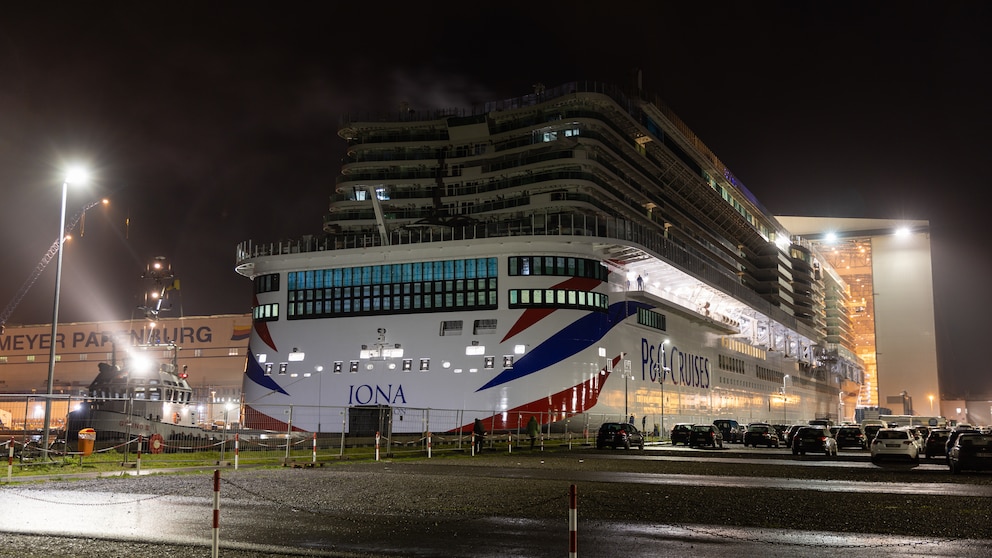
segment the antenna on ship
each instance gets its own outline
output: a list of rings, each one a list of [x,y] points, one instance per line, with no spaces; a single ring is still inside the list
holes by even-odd
[[[157,322],[164,313],[173,310],[173,291],[180,291],[180,282],[173,273],[171,263],[163,256],[156,256],[148,263],[144,272],[141,276],[143,283],[143,304],[137,307],[144,315],[150,326],[141,340],[141,344],[152,345]],[[180,301],[180,318],[182,318],[182,309]]]
[[[142,279],[149,280],[153,283],[153,288],[145,293],[144,305],[138,308],[144,310],[146,318],[157,319],[161,313],[172,309],[168,293],[173,290],[179,290],[180,284],[172,272],[171,263],[167,262],[165,257],[157,256],[149,263],[141,277]]]

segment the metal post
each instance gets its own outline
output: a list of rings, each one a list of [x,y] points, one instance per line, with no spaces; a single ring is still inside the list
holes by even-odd
[[[344,450],[345,444],[345,436],[346,424],[345,411],[343,410],[341,411],[342,421],[342,428],[340,444],[340,449],[339,456],[343,457]]]
[[[219,527],[220,489],[220,471],[218,469],[214,471],[213,494],[213,511],[212,534],[212,558],[219,558]]]
[[[51,330],[48,374],[42,442],[45,460],[49,457],[47,452],[51,421],[52,399],[54,388],[54,371],[56,356],[57,331],[59,308],[60,290],[65,234],[65,221],[68,179],[65,179],[62,185],[61,207],[55,282],[55,289]]]
[[[285,459],[288,461],[290,457],[290,451],[292,435],[292,421],[293,407],[294,406],[290,405],[288,411],[287,431],[286,442],[286,448]]]
[[[569,558],[577,558],[577,488],[575,484],[569,486],[569,511],[568,515],[569,533]]]

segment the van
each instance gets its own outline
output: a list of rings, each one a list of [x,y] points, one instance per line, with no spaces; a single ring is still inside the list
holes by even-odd
[[[743,443],[743,431],[738,421],[730,419],[718,419],[713,421],[713,425],[717,427],[721,432],[724,441],[731,443]]]

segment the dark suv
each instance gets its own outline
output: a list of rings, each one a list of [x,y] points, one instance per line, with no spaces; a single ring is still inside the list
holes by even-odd
[[[718,447],[722,449],[723,445],[723,437],[719,429],[714,424],[694,424],[691,431],[688,445],[691,447],[701,446],[709,446],[715,449]]]
[[[719,419],[712,422],[720,431],[725,442],[732,443],[741,443],[743,440],[744,434],[743,430],[738,421],[729,419]]]
[[[670,435],[671,443],[673,446],[681,443],[685,445],[689,444],[690,435],[692,428],[692,423],[677,423],[672,429]]]
[[[746,448],[749,444],[754,447],[761,445],[768,447],[779,447],[779,438],[777,433],[773,426],[763,423],[756,423],[748,426],[747,430],[744,435],[743,444]]]
[[[834,435],[838,448],[855,447],[861,449],[867,449],[868,445],[867,439],[859,426],[841,426],[836,431]]]
[[[634,425],[627,423],[603,423],[598,432],[596,446],[598,450],[608,446],[616,449],[622,447],[629,450],[632,446],[642,450],[644,449],[644,438],[642,434]]]
[[[804,455],[808,452],[823,453],[827,456],[837,456],[837,444],[835,440],[828,429],[822,426],[806,426],[798,429],[793,436],[791,447],[794,455]]]

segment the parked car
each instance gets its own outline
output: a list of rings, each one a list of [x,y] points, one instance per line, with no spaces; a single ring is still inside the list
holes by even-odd
[[[714,424],[694,424],[690,434],[689,447],[704,446],[709,446],[715,448],[722,448],[724,439],[719,429]]]
[[[888,427],[883,421],[877,420],[864,420],[861,425],[862,430],[865,435],[867,442],[870,444],[879,429]]]
[[[736,420],[724,419],[718,419],[713,421],[713,424],[718,428],[722,435],[724,440],[730,443],[739,443],[743,442],[743,437],[744,431],[740,424]]]
[[[883,428],[878,430],[871,444],[871,459],[874,464],[886,459],[906,459],[918,463],[919,459],[919,448],[916,443],[913,433],[909,430],[904,428]]]
[[[966,470],[992,470],[992,435],[983,433],[977,430],[963,433],[957,437],[948,455],[948,464],[952,473],[956,474]]]
[[[743,444],[746,448],[749,445],[756,447],[760,445],[768,447],[779,447],[779,440],[778,435],[773,426],[761,423],[756,423],[748,426],[747,430],[744,435]]]
[[[913,438],[914,444],[916,444],[919,454],[925,454],[925,439],[921,435],[919,430],[915,427],[901,427],[908,431]]]
[[[596,445],[597,449],[602,449],[609,446],[615,449],[622,447],[629,450],[633,447],[643,450],[644,446],[644,436],[634,425],[627,423],[620,423],[611,422],[602,424],[598,432]]]
[[[930,430],[930,432],[924,444],[924,454],[927,459],[937,456],[947,457],[946,446],[951,430],[944,428],[935,428]]]
[[[677,423],[671,430],[670,438],[673,446],[681,443],[685,445],[689,445],[689,440],[692,427],[692,423]]]
[[[834,436],[837,443],[838,449],[849,447],[855,447],[861,449],[867,449],[868,445],[867,440],[863,432],[859,426],[840,426],[836,431]]]
[[[782,440],[786,445],[791,447],[791,443],[797,430],[805,426],[803,425],[794,424],[787,427],[785,436]]]
[[[949,459],[950,451],[954,444],[958,436],[965,432],[972,432],[977,430],[969,424],[959,424],[949,433],[944,452],[945,458],[949,464]]]
[[[829,430],[823,426],[806,426],[798,429],[793,436],[792,447],[792,453],[795,455],[804,455],[808,452],[823,453],[827,456],[837,456],[837,445],[836,441],[830,434]]]
[[[787,444],[787,440],[786,435],[789,425],[777,424],[772,425],[775,430],[781,444]]]

